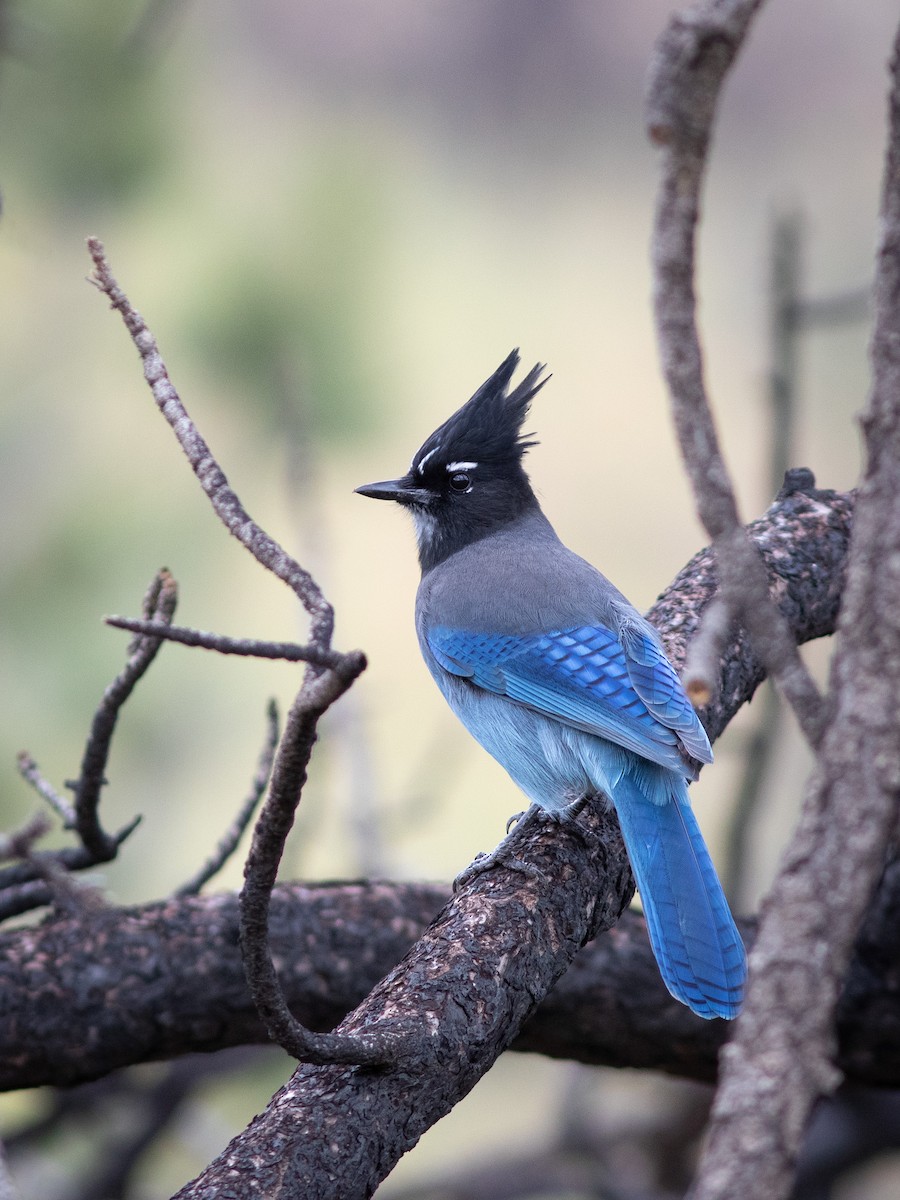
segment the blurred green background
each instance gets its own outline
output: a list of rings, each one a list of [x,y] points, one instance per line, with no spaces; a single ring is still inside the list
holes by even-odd
[[[645,608],[703,541],[674,447],[651,329],[648,248],[657,167],[641,119],[646,66],[671,4],[338,0],[330,3],[17,0],[0,5],[0,475],[6,519],[0,527],[0,765],[3,826],[19,823],[37,804],[14,770],[15,751],[27,747],[56,784],[76,775],[85,733],[100,692],[121,664],[127,636],[102,627],[103,613],[136,613],[152,572],[165,563],[181,584],[180,622],[243,636],[302,638],[305,624],[286,588],[264,575],[217,523],[145,387],[137,357],[118,318],[87,283],[86,235],[102,237],[118,278],[157,336],[175,384],[251,514],[313,570],[337,610],[337,646],[366,650],[372,666],[326,722],[283,874],[323,879],[371,873],[447,880],[496,840],[521,801],[513,786],[455,723],[420,663],[411,619],[417,572],[411,531],[400,513],[353,496],[354,485],[400,473],[423,438],[468,396],[514,345],[554,373],[533,410],[532,478],[561,536]],[[797,208],[806,215],[805,282],[814,296],[864,285],[871,276],[884,132],[886,70],[897,3],[793,0],[764,11],[726,89],[705,197],[698,280],[708,383],[746,518],[767,506],[768,248],[774,212]],[[287,704],[298,682],[295,667],[230,660],[167,646],[125,711],[114,746],[103,813],[114,829],[141,811],[145,821],[101,882],[123,904],[165,896],[208,855],[252,778],[269,694]],[[566,1067],[512,1055],[403,1162],[383,1194],[452,1163],[537,1142],[553,1124],[553,1098],[568,1087]],[[855,416],[867,394],[866,323],[858,321],[804,339],[795,463],[812,467],[821,486],[848,487],[859,471]],[[283,1059],[195,1113],[146,1173],[146,1198],[168,1195],[256,1111],[289,1068]],[[799,800],[807,760],[797,741],[785,738],[752,846],[750,903],[767,886]],[[725,737],[695,796],[716,855],[742,768],[750,711]],[[3,1101],[13,1122],[40,1097]],[[239,885],[240,855],[216,884]]]

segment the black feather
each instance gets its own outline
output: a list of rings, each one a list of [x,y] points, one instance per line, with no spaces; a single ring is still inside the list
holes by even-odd
[[[496,465],[520,462],[526,450],[537,443],[522,436],[521,429],[533,398],[548,379],[542,376],[545,369],[544,364],[536,364],[520,383],[509,393],[509,384],[521,358],[516,348],[464,405],[437,429],[423,444],[413,460],[413,470],[418,471],[426,458],[432,457],[444,463],[456,460],[471,460],[479,463]]]

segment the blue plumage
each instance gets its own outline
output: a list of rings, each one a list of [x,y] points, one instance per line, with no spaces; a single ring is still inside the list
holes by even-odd
[[[664,653],[655,631],[604,576],[561,543],[540,509],[520,461],[528,444],[519,434],[530,400],[542,384],[539,366],[512,392],[507,389],[519,357],[515,351],[465,406],[425,441],[404,478],[358,489],[362,494],[402,502],[414,515],[422,574],[416,608],[417,631],[425,662],[456,715],[535,803],[557,813],[587,794],[603,794],[614,802],[644,908],[653,951],[669,991],[703,1017],[734,1017],[740,1008],[745,972],[744,950],[689,803],[687,783],[712,756],[707,736]]]

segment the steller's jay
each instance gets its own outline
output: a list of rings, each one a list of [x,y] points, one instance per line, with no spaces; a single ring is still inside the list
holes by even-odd
[[[690,805],[687,784],[712,757],[709,740],[662,648],[655,630],[601,573],[563,545],[542,512],[521,462],[530,443],[520,432],[531,401],[546,380],[539,364],[511,392],[508,388],[520,357],[515,350],[462,408],[424,441],[403,478],[359,487],[361,495],[400,502],[414,518],[422,576],[416,603],[416,627],[425,662],[455,714],[533,802],[557,816],[588,795],[603,794],[614,804],[642,902],[652,947],[665,983],[673,995],[703,1017],[734,1018],[740,1009],[746,970],[744,949]]]

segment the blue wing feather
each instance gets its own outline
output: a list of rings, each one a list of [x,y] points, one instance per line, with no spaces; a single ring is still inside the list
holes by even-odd
[[[712,762],[712,753],[707,736],[677,676],[654,637],[637,623],[626,621],[619,633],[631,682],[650,712],[667,727],[677,732],[689,754],[700,762]]]
[[[682,771],[685,767],[680,745],[701,762],[712,759],[707,738],[672,668],[653,639],[634,624],[624,645],[611,629],[598,625],[527,636],[488,635],[438,626],[427,632],[428,645],[441,667],[495,694],[500,694],[583,731],[603,738],[662,765]]]

